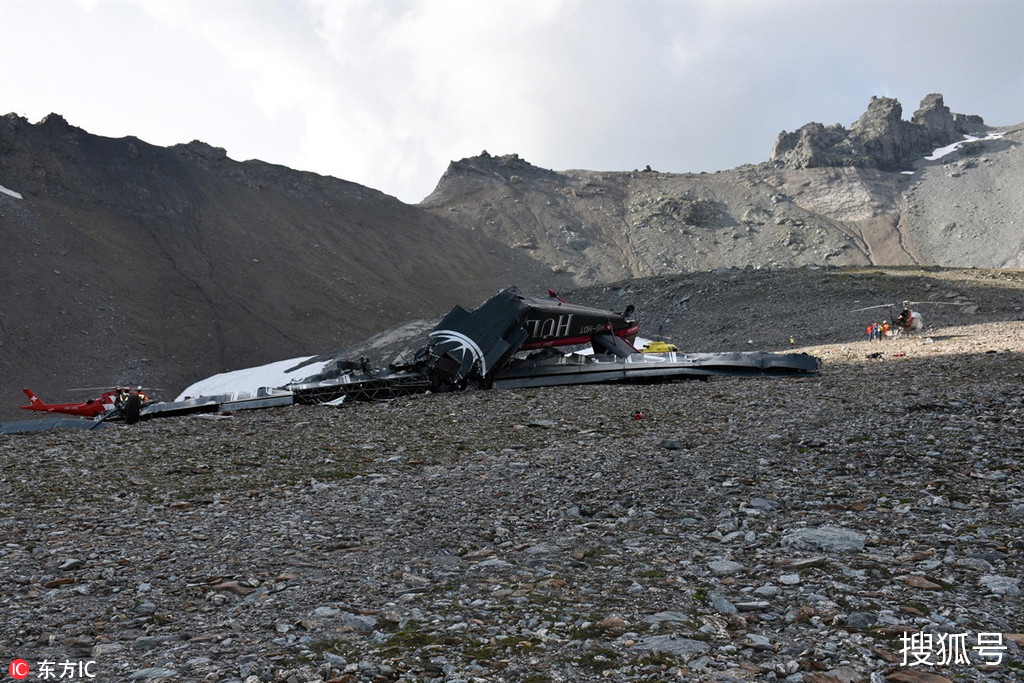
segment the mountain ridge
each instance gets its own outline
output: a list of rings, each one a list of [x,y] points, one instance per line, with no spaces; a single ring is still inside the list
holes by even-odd
[[[781,132],[769,161],[713,173],[663,173],[648,169],[633,172],[555,171],[535,167],[515,154],[496,156],[486,153],[452,162],[435,189],[419,206],[467,225],[475,225],[506,244],[531,252],[558,272],[568,272],[581,284],[729,267],[781,267],[815,265],[926,265],[1012,268],[1024,266],[1024,180],[1024,125],[995,129],[986,127],[981,116],[951,113],[939,94],[928,95],[910,122],[900,121],[901,105],[892,98],[875,98],[850,130],[831,125],[827,136],[818,135],[822,124],[808,124],[794,133]],[[926,153],[958,142],[958,146],[937,159],[928,159]]]
[[[236,163],[214,147],[198,142],[161,149],[133,138],[111,139],[90,135],[52,115],[36,126],[10,115],[0,119],[0,183],[22,196],[0,195],[0,235],[5,245],[5,266],[0,278],[5,296],[0,313],[0,368],[7,404],[19,400],[22,385],[52,394],[73,386],[138,383],[173,389],[224,370],[345,347],[409,317],[443,313],[457,299],[471,306],[518,276],[527,282],[564,283],[530,258],[483,235],[418,210],[380,192],[345,181],[254,161]]]
[[[1024,124],[998,130],[1003,137],[969,142],[938,160],[915,159],[913,175],[864,166],[790,167],[782,158],[714,173],[556,171],[538,168],[515,155],[482,155],[452,162],[432,194],[418,205],[405,204],[377,190],[342,180],[258,161],[233,161],[223,149],[199,141],[162,148],[131,137],[107,138],[91,135],[53,114],[35,125],[12,113],[0,118],[0,186],[0,237],[5,245],[0,314],[0,373],[6,405],[18,402],[22,385],[60,396],[69,386],[139,383],[175,390],[217,372],[351,347],[389,326],[445,312],[456,304],[473,307],[502,287],[514,284],[533,292],[602,286],[619,281],[722,269],[780,269],[826,266],[927,265],[1017,268],[1024,265],[1024,191]],[[991,133],[976,116],[966,119],[977,133]]]

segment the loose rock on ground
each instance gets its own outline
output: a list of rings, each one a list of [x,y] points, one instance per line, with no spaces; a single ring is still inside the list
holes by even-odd
[[[1015,681],[1024,669],[1022,604],[1024,496],[1024,323],[995,322],[933,331],[930,337],[808,348],[826,361],[820,376],[809,379],[719,379],[650,386],[593,386],[415,396],[389,402],[242,412],[230,416],[171,418],[93,431],[55,431],[0,439],[0,648],[6,661],[25,659],[37,674],[41,662],[93,662],[98,681],[266,681],[851,681],[924,680],[923,674],[968,681]],[[905,637],[964,633],[969,663],[905,665]],[[1003,648],[998,666],[973,647],[996,633]]]

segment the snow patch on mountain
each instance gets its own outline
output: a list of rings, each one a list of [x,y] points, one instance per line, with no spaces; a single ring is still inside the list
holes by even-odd
[[[940,159],[945,156],[960,149],[965,144],[971,142],[980,140],[984,141],[998,139],[1003,137],[1003,133],[995,133],[982,138],[969,135],[964,135],[964,139],[947,146],[939,148],[933,151],[931,155],[925,157],[925,159],[932,161]]]

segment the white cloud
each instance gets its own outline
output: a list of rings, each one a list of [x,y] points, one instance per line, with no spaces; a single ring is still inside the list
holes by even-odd
[[[117,137],[133,135],[162,146],[197,139],[226,148],[233,159],[256,158],[359,182],[415,203],[432,189],[449,161],[481,152],[516,153],[536,165],[557,169],[631,170],[648,164],[665,171],[715,170],[767,159],[776,134],[811,121],[849,125],[864,112],[872,94],[897,97],[908,118],[926,94],[940,91],[953,111],[979,114],[994,125],[1024,122],[1024,2],[943,2],[938,10],[913,2],[456,2],[206,1],[67,2],[6,0],[0,4],[0,112],[13,111],[36,121],[53,111],[92,133]]]

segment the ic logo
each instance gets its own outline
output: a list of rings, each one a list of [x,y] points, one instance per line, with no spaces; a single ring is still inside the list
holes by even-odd
[[[29,665],[25,660],[17,659],[12,661],[9,667],[9,672],[11,677],[18,680],[24,679],[29,675],[30,669]]]

